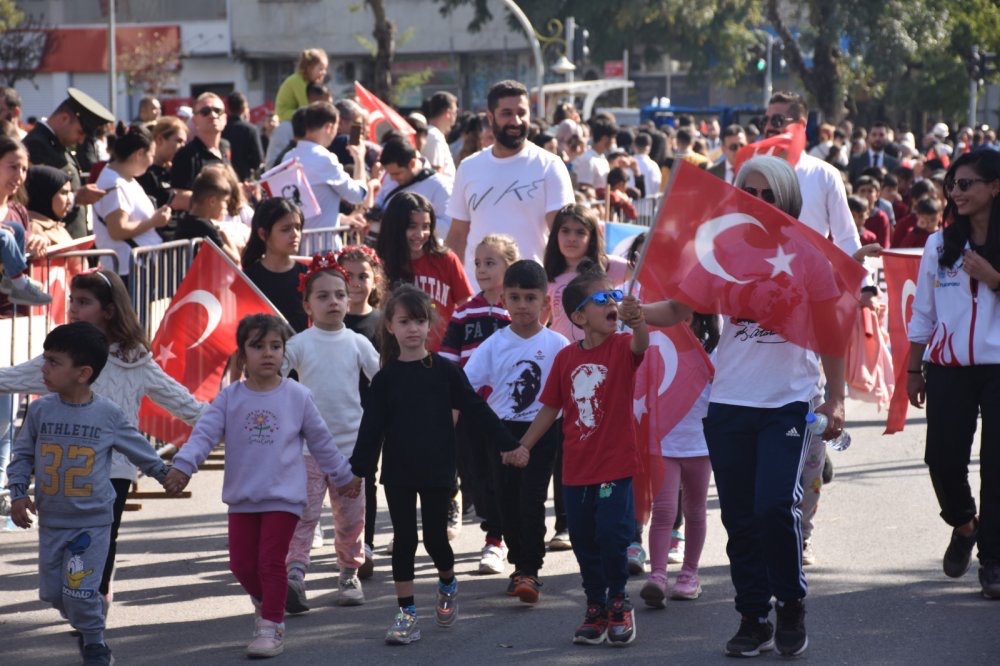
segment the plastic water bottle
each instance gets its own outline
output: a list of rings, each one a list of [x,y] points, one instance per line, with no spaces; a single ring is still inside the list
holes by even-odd
[[[810,412],[806,417],[807,428],[815,435],[821,436],[826,429],[828,424],[828,418],[823,413],[814,413]],[[851,443],[851,439],[850,435],[845,428],[837,438],[823,441],[831,450],[842,451],[850,447]]]

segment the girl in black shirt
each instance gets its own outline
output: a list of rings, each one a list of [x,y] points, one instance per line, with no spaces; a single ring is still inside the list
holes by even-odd
[[[308,319],[303,307],[302,296],[299,290],[300,277],[308,272],[308,268],[293,258],[298,252],[302,229],[303,219],[300,209],[290,200],[277,197],[263,201],[256,209],[251,224],[251,235],[242,255],[242,267],[244,272],[286,319],[296,333],[307,329]]]

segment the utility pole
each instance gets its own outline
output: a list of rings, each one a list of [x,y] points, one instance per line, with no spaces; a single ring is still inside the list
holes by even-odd
[[[117,74],[116,51],[116,0],[109,0],[108,4],[109,12],[108,46],[109,62],[109,96],[110,100],[109,109],[113,117],[117,118]]]
[[[978,102],[978,93],[979,79],[981,75],[981,58],[978,46],[972,46],[970,62],[969,97],[969,104],[968,127],[975,127]]]
[[[767,41],[766,60],[766,66],[763,93],[764,91],[763,108],[767,107],[773,92],[773,52],[775,40],[774,36],[769,33],[765,33]]]
[[[565,29],[566,55],[575,66],[575,38],[576,26],[575,17],[571,16],[566,18]],[[575,71],[569,71],[566,75],[567,82],[573,82],[575,79]]]

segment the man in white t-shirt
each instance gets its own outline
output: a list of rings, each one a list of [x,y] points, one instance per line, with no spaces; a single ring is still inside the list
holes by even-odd
[[[606,155],[614,147],[618,131],[617,126],[613,123],[603,120],[597,120],[591,124],[591,147],[573,161],[573,171],[576,177],[577,185],[589,185],[598,190],[603,190],[607,184],[607,178],[610,168]],[[599,195],[604,193],[599,191]]]
[[[463,262],[471,282],[475,276],[474,249],[485,236],[492,233],[506,233],[516,240],[522,258],[542,262],[550,228],[558,210],[575,200],[569,173],[560,158],[526,140],[530,116],[528,92],[523,84],[509,79],[493,85],[489,91],[487,118],[496,140],[493,146],[463,160],[459,166],[447,210],[453,220],[445,243]]]
[[[393,196],[404,191],[419,194],[428,199],[434,211],[436,220],[436,235],[440,238],[446,236],[451,225],[451,219],[447,212],[447,206],[452,190],[452,182],[441,174],[427,167],[414,148],[408,141],[392,139],[384,144],[379,160],[385,171],[381,187],[375,199],[375,207],[384,210]]]
[[[427,104],[428,134],[421,151],[436,171],[449,179],[454,179],[456,169],[446,135],[453,127],[457,118],[458,112],[457,98],[449,92],[437,92],[430,97]]]
[[[640,132],[633,143],[634,151],[634,157],[644,181],[645,196],[654,196],[660,192],[662,183],[662,173],[660,167],[650,156],[652,138],[647,132]]]

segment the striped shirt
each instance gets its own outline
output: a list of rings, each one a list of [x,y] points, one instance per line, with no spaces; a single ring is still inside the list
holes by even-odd
[[[511,320],[509,313],[502,305],[491,305],[481,292],[459,307],[453,313],[438,353],[443,357],[462,366],[466,364],[473,351],[485,340],[497,331],[509,325]]]

